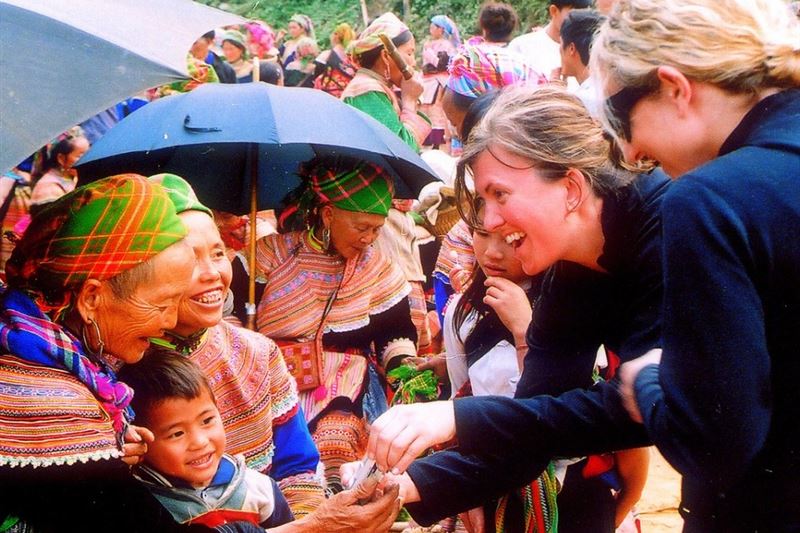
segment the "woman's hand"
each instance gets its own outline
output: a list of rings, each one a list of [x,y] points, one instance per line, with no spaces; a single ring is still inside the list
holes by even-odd
[[[639,423],[644,423],[636,400],[634,386],[635,381],[640,371],[647,366],[660,363],[662,350],[657,348],[649,351],[644,355],[623,364],[619,369],[620,383],[619,392],[624,406],[628,412],[632,420]]]
[[[519,285],[507,279],[493,276],[487,278],[484,284],[487,288],[483,301],[495,311],[505,326],[511,331],[518,346],[524,344],[526,332],[531,321],[532,309],[526,293]]]
[[[448,376],[446,359],[444,354],[438,354],[425,357],[410,357],[406,359],[406,363],[414,367],[417,371],[421,372],[425,370],[432,370],[434,374],[441,379],[446,379]]]
[[[341,492],[324,501],[313,513],[296,522],[274,529],[282,532],[284,527],[289,531],[313,533],[349,533],[353,531],[369,533],[383,533],[389,530],[404,502],[399,496],[399,485],[386,486],[380,491],[377,479],[370,477],[354,489]],[[357,502],[366,501],[363,505]]]
[[[420,75],[416,73],[409,80],[403,79],[400,86],[403,109],[406,110],[415,111],[417,108],[418,101],[424,90]]]
[[[371,426],[367,455],[375,460],[380,470],[384,472],[390,472],[397,475],[403,473],[410,463],[429,447],[452,439],[455,435],[455,424],[453,403],[449,401],[432,402],[399,406],[395,406],[378,418]]]
[[[378,485],[378,489],[382,489],[387,486],[395,485],[399,485],[399,497],[403,500],[404,504],[418,502],[420,498],[417,488],[413,481],[407,473],[396,475],[388,473],[383,476]],[[340,466],[340,476],[343,486],[348,486],[356,474],[361,463],[360,461],[347,462]]]
[[[127,464],[131,466],[138,464],[143,460],[143,456],[147,453],[148,444],[154,441],[154,435],[150,430],[142,426],[129,425],[126,430],[124,437],[123,451],[124,451],[123,461]]]

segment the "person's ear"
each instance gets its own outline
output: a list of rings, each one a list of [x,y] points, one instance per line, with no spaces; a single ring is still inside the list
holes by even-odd
[[[95,319],[101,306],[103,299],[107,297],[106,290],[102,282],[95,279],[87,279],[77,291],[75,306],[84,324],[89,324],[91,320]]]
[[[569,214],[575,212],[580,207],[586,192],[589,185],[583,173],[575,168],[569,168],[564,178],[564,186],[566,190],[565,198],[566,206],[566,212]]]
[[[333,208],[331,204],[326,204],[320,208],[320,217],[322,221],[324,227],[329,228],[331,224],[333,216]]]
[[[665,97],[674,104],[678,112],[679,116],[685,116],[688,112],[692,102],[693,92],[693,86],[691,81],[678,70],[670,66],[661,66],[657,68],[657,74],[661,87],[661,95]]]
[[[548,11],[550,19],[551,20],[555,19],[558,16],[559,12],[559,8],[554,4],[550,4],[548,7]]]
[[[574,58],[578,53],[575,43],[573,42],[568,45],[567,48],[568,55],[572,58]]]

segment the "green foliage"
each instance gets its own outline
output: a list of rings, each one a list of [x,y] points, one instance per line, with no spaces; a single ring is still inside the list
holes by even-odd
[[[247,18],[259,19],[265,21],[275,29],[285,28],[290,17],[296,13],[306,14],[314,21],[316,34],[321,48],[329,47],[329,35],[336,25],[342,22],[349,22],[358,33],[364,26],[361,14],[360,1],[353,0],[199,0],[203,3],[242,15]],[[468,37],[477,33],[477,14],[482,3],[475,0],[366,0],[370,19],[391,10],[403,19],[409,26],[420,44],[427,38],[429,21],[432,16],[440,14],[448,15],[456,21],[463,36]],[[519,33],[524,33],[534,26],[541,25],[547,22],[547,0],[513,0],[508,2],[517,10],[521,21]],[[410,12],[404,13],[404,5],[410,6]]]

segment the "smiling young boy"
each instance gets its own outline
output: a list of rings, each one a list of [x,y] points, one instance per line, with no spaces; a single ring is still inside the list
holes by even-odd
[[[286,501],[274,480],[246,467],[243,459],[224,454],[226,437],[215,399],[208,383],[200,368],[189,359],[173,351],[159,349],[150,351],[140,363],[124,367],[119,374],[120,379],[134,388],[133,407],[137,415],[136,422],[153,432],[155,439],[148,447],[143,464],[134,468],[134,474],[170,512],[177,521],[213,527],[236,521],[248,521],[266,528],[273,527],[292,521],[293,517]]]

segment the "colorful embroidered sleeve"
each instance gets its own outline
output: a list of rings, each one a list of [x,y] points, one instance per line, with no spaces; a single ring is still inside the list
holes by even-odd
[[[364,112],[376,119],[396,134],[413,149],[418,152],[422,143],[427,136],[431,129],[431,125],[427,118],[420,114],[404,110],[399,117],[386,94],[375,91],[371,91],[358,96],[343,98],[346,103]]]
[[[274,269],[279,263],[280,259],[277,254],[278,251],[275,246],[276,242],[281,236],[277,234],[266,237],[257,241],[256,248],[256,280],[261,283],[265,283]]]
[[[9,355],[2,355],[0,359],[0,455],[0,466],[23,467],[43,467],[102,461],[121,457],[111,419],[88,389],[67,371],[55,368],[50,368]]]

